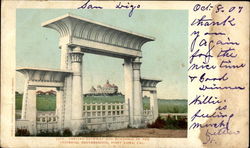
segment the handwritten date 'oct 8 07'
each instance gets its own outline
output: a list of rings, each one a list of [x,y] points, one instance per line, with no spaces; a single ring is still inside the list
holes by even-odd
[[[193,11],[197,12],[195,11],[200,11],[204,12],[205,11],[209,11],[214,10],[215,12],[216,13],[222,12],[221,13],[227,12],[231,13],[232,12],[241,13],[243,8],[243,6],[232,6],[228,8],[226,8],[221,4],[219,4],[214,6],[210,3],[206,5],[196,4],[195,6],[194,4]]]

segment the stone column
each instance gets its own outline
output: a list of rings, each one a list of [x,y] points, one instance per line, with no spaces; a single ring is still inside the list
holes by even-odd
[[[22,101],[22,107],[21,120],[25,120],[26,119],[27,105],[28,91],[28,83],[29,79],[28,74],[23,74],[26,76],[25,79],[24,89]]]
[[[71,106],[72,88],[72,75],[68,75],[70,76],[65,77],[64,86],[64,94],[63,98],[64,100],[62,106],[62,114],[61,118],[62,123],[61,124],[62,128],[70,128],[71,124]],[[70,55],[71,49],[67,44],[63,44],[60,46],[61,54],[61,59],[60,68],[63,70],[71,70],[71,57]]]
[[[73,51],[69,54],[71,54],[71,58],[73,75],[72,82],[72,98],[71,115],[72,119],[71,126],[73,134],[77,134],[79,131],[82,125],[83,113],[83,104],[82,85],[82,60],[83,52],[81,52],[81,48],[77,46],[77,47],[73,49]]]
[[[65,45],[61,45],[59,48],[61,49],[61,59],[60,68],[65,70],[70,69],[71,69],[71,58],[69,54],[69,52],[72,50],[67,46],[69,45],[63,44]]]
[[[128,107],[125,109],[128,110],[128,114],[127,114],[129,117],[129,125],[132,126],[133,124],[133,107],[134,109],[133,104],[133,70],[132,59],[130,58],[126,58],[128,59],[124,59],[124,65],[123,63],[124,69],[124,78],[125,94],[125,103],[128,104]]]
[[[56,97],[56,114],[58,118],[58,129],[61,129],[62,127],[62,116],[63,102],[63,87],[57,87],[56,90],[57,88]]]
[[[136,58],[133,62],[133,90],[134,96],[133,94],[134,99],[133,102],[134,118],[134,122],[133,127],[137,128],[145,126],[143,120],[143,110],[142,95],[142,91],[140,79],[140,67],[141,63],[139,58]]]
[[[29,86],[27,87],[26,102],[26,115],[25,119],[28,120],[36,121],[36,87],[34,86]]]
[[[156,90],[154,91],[150,91],[150,107],[153,113],[153,121],[155,121],[157,119],[158,115],[158,102],[157,95],[157,91]]]
[[[28,120],[30,123],[31,128],[30,131],[31,134],[34,135],[36,134],[36,116],[37,112],[36,105],[36,87],[34,86],[29,86],[29,84],[26,88],[25,95],[24,93],[23,99],[24,103],[23,101],[23,106],[24,108],[22,110],[22,119],[24,120]]]

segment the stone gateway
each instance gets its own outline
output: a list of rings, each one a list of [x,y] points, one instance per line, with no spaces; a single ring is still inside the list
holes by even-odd
[[[56,30],[59,34],[59,47],[61,51],[61,58],[60,69],[57,70],[53,69],[29,68],[18,68],[17,70],[25,75],[25,83],[23,99],[21,120],[16,120],[16,128],[27,128],[34,135],[44,130],[52,129],[61,131],[68,128],[76,135],[81,132],[108,130],[112,130],[130,127],[136,128],[145,127],[147,123],[152,122],[158,117],[158,110],[156,85],[160,80],[141,78],[141,74],[140,70],[142,54],[141,48],[144,43],[155,40],[154,38],[124,30],[69,14],[44,22],[42,26]],[[83,100],[82,90],[84,83],[82,80],[84,69],[82,69],[83,58],[85,53],[89,53],[119,58],[124,59],[124,65],[125,103],[107,104],[109,103],[93,104],[86,104]],[[49,87],[56,88],[56,112],[37,112],[36,107],[36,87]],[[152,95],[150,99],[150,110],[143,110],[142,91],[149,91]]]

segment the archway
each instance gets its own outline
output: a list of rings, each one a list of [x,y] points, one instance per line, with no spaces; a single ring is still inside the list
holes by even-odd
[[[66,14],[66,15],[50,20],[42,24],[42,26],[56,30],[60,34],[59,41],[59,47],[61,51],[61,59],[60,70],[52,70],[25,68],[17,69],[26,76],[27,82],[25,90],[24,108],[22,114],[22,119],[30,120],[33,124],[36,118],[36,113],[27,113],[27,108],[32,108],[34,111],[34,100],[27,98],[35,98],[34,92],[37,86],[47,86],[57,88],[58,94],[59,106],[58,104],[57,114],[59,117],[59,129],[70,128],[75,135],[82,130],[83,125],[88,125],[89,117],[93,118],[93,112],[95,112],[95,118],[99,118],[93,122],[106,122],[111,119],[113,124],[117,120],[122,120],[116,116],[123,118],[124,124],[120,125],[115,125],[118,129],[128,126],[126,125],[137,128],[146,126],[143,112],[142,97],[142,91],[145,90],[144,84],[149,84],[148,81],[153,84],[155,89],[149,91],[153,92],[156,90],[155,85],[160,81],[141,79],[141,74],[140,70],[142,54],[141,48],[144,43],[155,40],[153,39],[155,38],[131,32],[89,20],[76,16]],[[82,80],[84,69],[82,69],[83,57],[85,53],[90,53],[123,59],[125,99],[125,104],[99,104],[90,105],[90,111],[85,109],[87,108],[83,101],[82,88],[83,85]],[[51,76],[50,77],[49,81],[45,81],[43,74],[44,72]],[[32,100],[28,104],[29,107],[25,106],[28,101],[26,100]],[[32,73],[37,73],[35,78]],[[90,118],[91,124],[97,124],[92,122]],[[101,118],[97,117],[100,113]],[[55,79],[55,77],[59,77],[60,79]],[[94,107],[96,111],[92,111]],[[91,115],[87,115],[89,111]],[[125,120],[123,117],[128,117]],[[97,129],[101,126],[96,126]]]

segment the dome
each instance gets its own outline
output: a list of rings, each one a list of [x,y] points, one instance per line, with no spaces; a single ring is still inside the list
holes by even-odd
[[[112,86],[107,79],[106,85],[105,83],[103,87],[108,88],[112,87]]]

